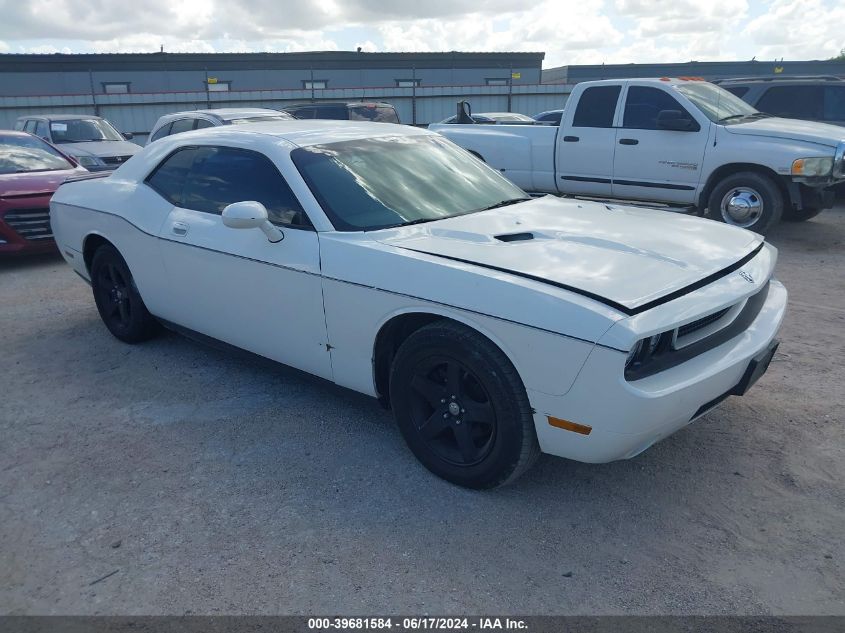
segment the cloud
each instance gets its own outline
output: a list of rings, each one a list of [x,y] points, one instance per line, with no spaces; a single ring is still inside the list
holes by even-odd
[[[0,0],[0,51],[57,52],[68,47],[75,52],[151,52],[163,45],[170,52],[209,52],[338,50],[341,46],[353,50],[360,45],[364,51],[545,51],[545,66],[585,63],[617,63],[761,58],[822,58],[836,55],[842,47],[841,25],[845,22],[845,8],[839,0],[709,0],[593,0],[539,0],[522,6],[510,0],[315,0],[280,3],[276,0],[227,1],[219,0],[146,0],[128,5],[108,0]]]

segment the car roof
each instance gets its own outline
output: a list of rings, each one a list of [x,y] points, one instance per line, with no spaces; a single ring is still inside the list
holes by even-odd
[[[281,115],[286,114],[277,110],[261,108],[220,108],[218,109],[203,109],[170,113],[161,117],[175,118],[193,115],[205,115],[214,117],[225,121],[250,116],[259,116],[264,115],[268,116]]]
[[[102,117],[90,114],[86,114],[70,113],[66,114],[58,113],[51,113],[47,114],[35,114],[25,115],[18,117],[18,120],[25,119],[33,119],[37,118],[51,120],[57,119],[64,120],[102,119]]]
[[[713,82],[719,85],[753,84],[772,83],[770,84],[801,83],[816,83],[843,82],[841,78],[834,76],[781,76],[775,77],[766,76],[762,77],[756,77],[736,78],[716,80]]]
[[[8,130],[2,129],[0,132],[0,137],[23,137],[34,136],[27,132],[15,130]]]
[[[287,109],[307,107],[354,106],[366,106],[370,105],[394,107],[391,103],[378,101],[319,101],[317,102],[307,102],[297,103],[285,106],[283,109]]]
[[[167,142],[177,143],[187,140],[223,140],[237,138],[249,138],[255,136],[274,137],[300,147],[350,140],[390,136],[423,136],[435,134],[424,129],[398,124],[312,119],[294,120],[259,122],[244,126],[228,126],[212,127],[185,132],[160,139],[156,144]]]

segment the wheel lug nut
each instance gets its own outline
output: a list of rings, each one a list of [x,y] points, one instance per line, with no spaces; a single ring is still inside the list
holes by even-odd
[[[454,395],[452,395],[451,398],[452,400],[456,400],[456,396]]]
[[[445,403],[446,401],[445,399],[441,399],[440,401],[441,403]]]
[[[465,409],[462,408],[461,411],[461,413],[465,413]]]
[[[445,419],[449,417],[449,414],[448,413],[444,413],[443,416],[444,420]]]

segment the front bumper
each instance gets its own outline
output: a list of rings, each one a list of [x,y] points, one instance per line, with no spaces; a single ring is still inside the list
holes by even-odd
[[[788,293],[782,284],[772,278],[766,301],[756,318],[746,330],[732,339],[673,368],[634,382],[624,380],[625,353],[599,346],[594,348],[569,392],[565,396],[556,397],[536,392],[528,393],[535,410],[535,425],[541,448],[544,452],[581,461],[598,463],[633,457],[694,420],[739,388],[753,361],[763,362],[774,341],[785,314]],[[591,427],[589,434],[569,431],[550,425],[548,415]]]
[[[49,227],[49,217],[45,220],[43,216],[48,213],[47,206],[49,202],[40,200],[37,198],[14,203],[13,208],[0,208],[0,256],[29,253],[34,254],[52,252],[56,251],[56,245]],[[11,218],[6,220],[7,215]]]

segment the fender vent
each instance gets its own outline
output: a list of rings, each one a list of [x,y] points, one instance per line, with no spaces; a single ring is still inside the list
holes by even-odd
[[[533,233],[527,232],[522,233],[504,234],[495,236],[495,240],[496,239],[503,242],[510,242],[527,241],[535,239]]]

